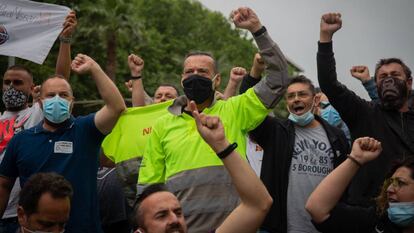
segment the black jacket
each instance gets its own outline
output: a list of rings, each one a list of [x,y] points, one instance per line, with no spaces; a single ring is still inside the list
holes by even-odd
[[[263,148],[264,152],[261,171],[261,178],[266,187],[273,199],[273,204],[262,226],[262,228],[270,232],[278,232],[283,233],[287,231],[287,195],[289,180],[289,175],[295,139],[295,130],[294,123],[289,120],[282,120],[268,116],[256,129],[250,132],[250,136]],[[329,141],[335,154],[334,161],[334,167],[336,167],[345,159],[349,149],[349,144],[343,132],[339,129],[329,125],[326,121],[315,115],[315,119],[319,121],[325,130]]]
[[[354,178],[349,188],[348,197],[348,202],[352,204],[365,205],[369,204],[373,197],[378,193],[384,179],[391,165],[392,160],[403,158],[414,154],[414,112],[411,110],[405,113],[401,113],[395,110],[391,111],[384,110],[379,103],[369,102],[361,98],[338,82],[337,78],[334,55],[332,49],[332,43],[319,43],[319,47],[317,56],[318,78],[321,89],[327,96],[330,102],[339,113],[344,122],[346,123],[351,133],[353,139],[366,136],[372,137],[381,141],[383,150],[377,159],[363,166]]]
[[[391,222],[386,214],[383,216],[379,216],[376,212],[376,206],[366,207],[355,206],[351,206],[344,204],[338,204],[330,213],[330,217],[323,222],[318,224],[313,222],[316,229],[323,233],[371,233],[369,232],[376,233],[380,232],[383,233],[398,233],[403,232],[401,228]]]

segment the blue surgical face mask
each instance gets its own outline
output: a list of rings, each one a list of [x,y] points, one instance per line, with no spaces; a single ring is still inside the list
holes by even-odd
[[[321,117],[325,120],[331,125],[335,126],[339,126],[342,122],[342,120],[339,114],[333,106],[328,103],[330,102],[326,102],[326,104],[325,101],[321,103],[326,107],[321,110]]]
[[[289,115],[288,119],[301,126],[305,126],[312,122],[314,119],[314,115],[310,109],[309,111],[305,113],[302,115],[298,115],[291,113]]]
[[[67,100],[63,98],[59,97],[59,95],[56,95],[52,98],[48,98],[43,101],[43,113],[45,118],[50,122],[58,124],[63,122],[69,118],[70,116],[70,102]]]
[[[414,224],[414,202],[391,202],[389,203],[389,207],[387,210],[390,221],[399,226],[404,227]]]

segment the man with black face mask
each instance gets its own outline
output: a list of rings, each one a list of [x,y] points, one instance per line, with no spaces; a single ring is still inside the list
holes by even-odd
[[[259,125],[274,106],[278,103],[287,85],[287,64],[284,56],[276,44],[270,37],[256,15],[251,9],[242,7],[232,12],[231,17],[236,27],[249,30],[253,35],[266,66],[268,76],[253,88],[248,90],[244,94],[230,98],[225,101],[216,99],[214,93],[221,80],[215,60],[209,53],[201,52],[191,53],[186,56],[183,69],[182,80],[185,96],[179,96],[169,108],[169,113],[158,120],[152,128],[152,132],[146,147],[138,179],[138,194],[143,191],[143,186],[159,183],[164,183],[178,198],[183,207],[184,215],[190,232],[208,232],[218,227],[227,216],[238,204],[238,196],[222,163],[213,150],[205,143],[197,132],[188,104],[191,99],[196,103],[198,111],[208,115],[220,116],[229,140],[234,143],[217,155],[224,156],[230,151],[236,149],[244,158],[246,154],[246,133]],[[233,69],[233,74],[242,76],[246,73],[243,68]]]
[[[412,82],[411,71],[400,59],[394,58],[382,59],[377,63],[374,75],[380,102],[367,102],[338,82],[335,67],[335,61],[332,48],[332,38],[334,33],[342,27],[341,15],[337,13],[329,13],[322,16],[320,27],[320,38],[317,58],[319,83],[322,90],[328,97],[331,103],[339,113],[350,130],[353,139],[366,136],[375,138],[382,142],[383,150],[377,160],[361,169],[351,184],[348,191],[348,202],[355,204],[368,205],[378,191],[384,177],[391,165],[392,160],[407,157],[414,154],[414,112],[408,108],[408,97],[412,88]]]
[[[36,103],[29,107],[29,100],[35,87],[33,80],[33,75],[29,69],[20,65],[9,66],[3,76],[2,87],[2,100],[6,109],[0,117],[0,126],[2,130],[0,134],[0,161],[2,161],[7,146],[12,137],[17,133],[25,129],[31,128],[40,122],[43,118],[43,113],[38,103]],[[63,30],[60,35],[60,42],[58,58],[56,64],[56,73],[61,75],[68,79],[70,74],[70,64],[71,60],[70,49],[71,47],[69,38],[71,38],[77,24],[76,14],[72,10],[66,18],[63,26]],[[8,205],[0,222],[0,233],[7,232],[16,232],[17,226],[17,209],[18,193],[20,189],[18,178],[11,192]]]

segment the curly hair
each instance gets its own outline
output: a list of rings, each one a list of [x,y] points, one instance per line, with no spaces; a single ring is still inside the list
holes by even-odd
[[[414,179],[414,157],[411,156],[401,160],[397,160],[393,162],[391,169],[387,175],[385,180],[381,188],[380,194],[375,198],[375,200],[377,204],[377,212],[380,216],[384,215],[386,211],[389,206],[388,203],[388,199],[387,190],[390,184],[389,182],[389,178],[396,172],[396,170],[402,167],[408,168],[411,172],[411,178]]]

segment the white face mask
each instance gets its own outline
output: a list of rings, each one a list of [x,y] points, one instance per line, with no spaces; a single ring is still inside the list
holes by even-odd
[[[35,231],[27,229],[26,227],[22,226],[23,231],[21,232],[26,233],[24,232],[33,233],[54,233],[52,232],[47,231],[43,231],[35,230]],[[65,231],[65,229],[63,229],[63,230],[58,233],[64,233]]]

